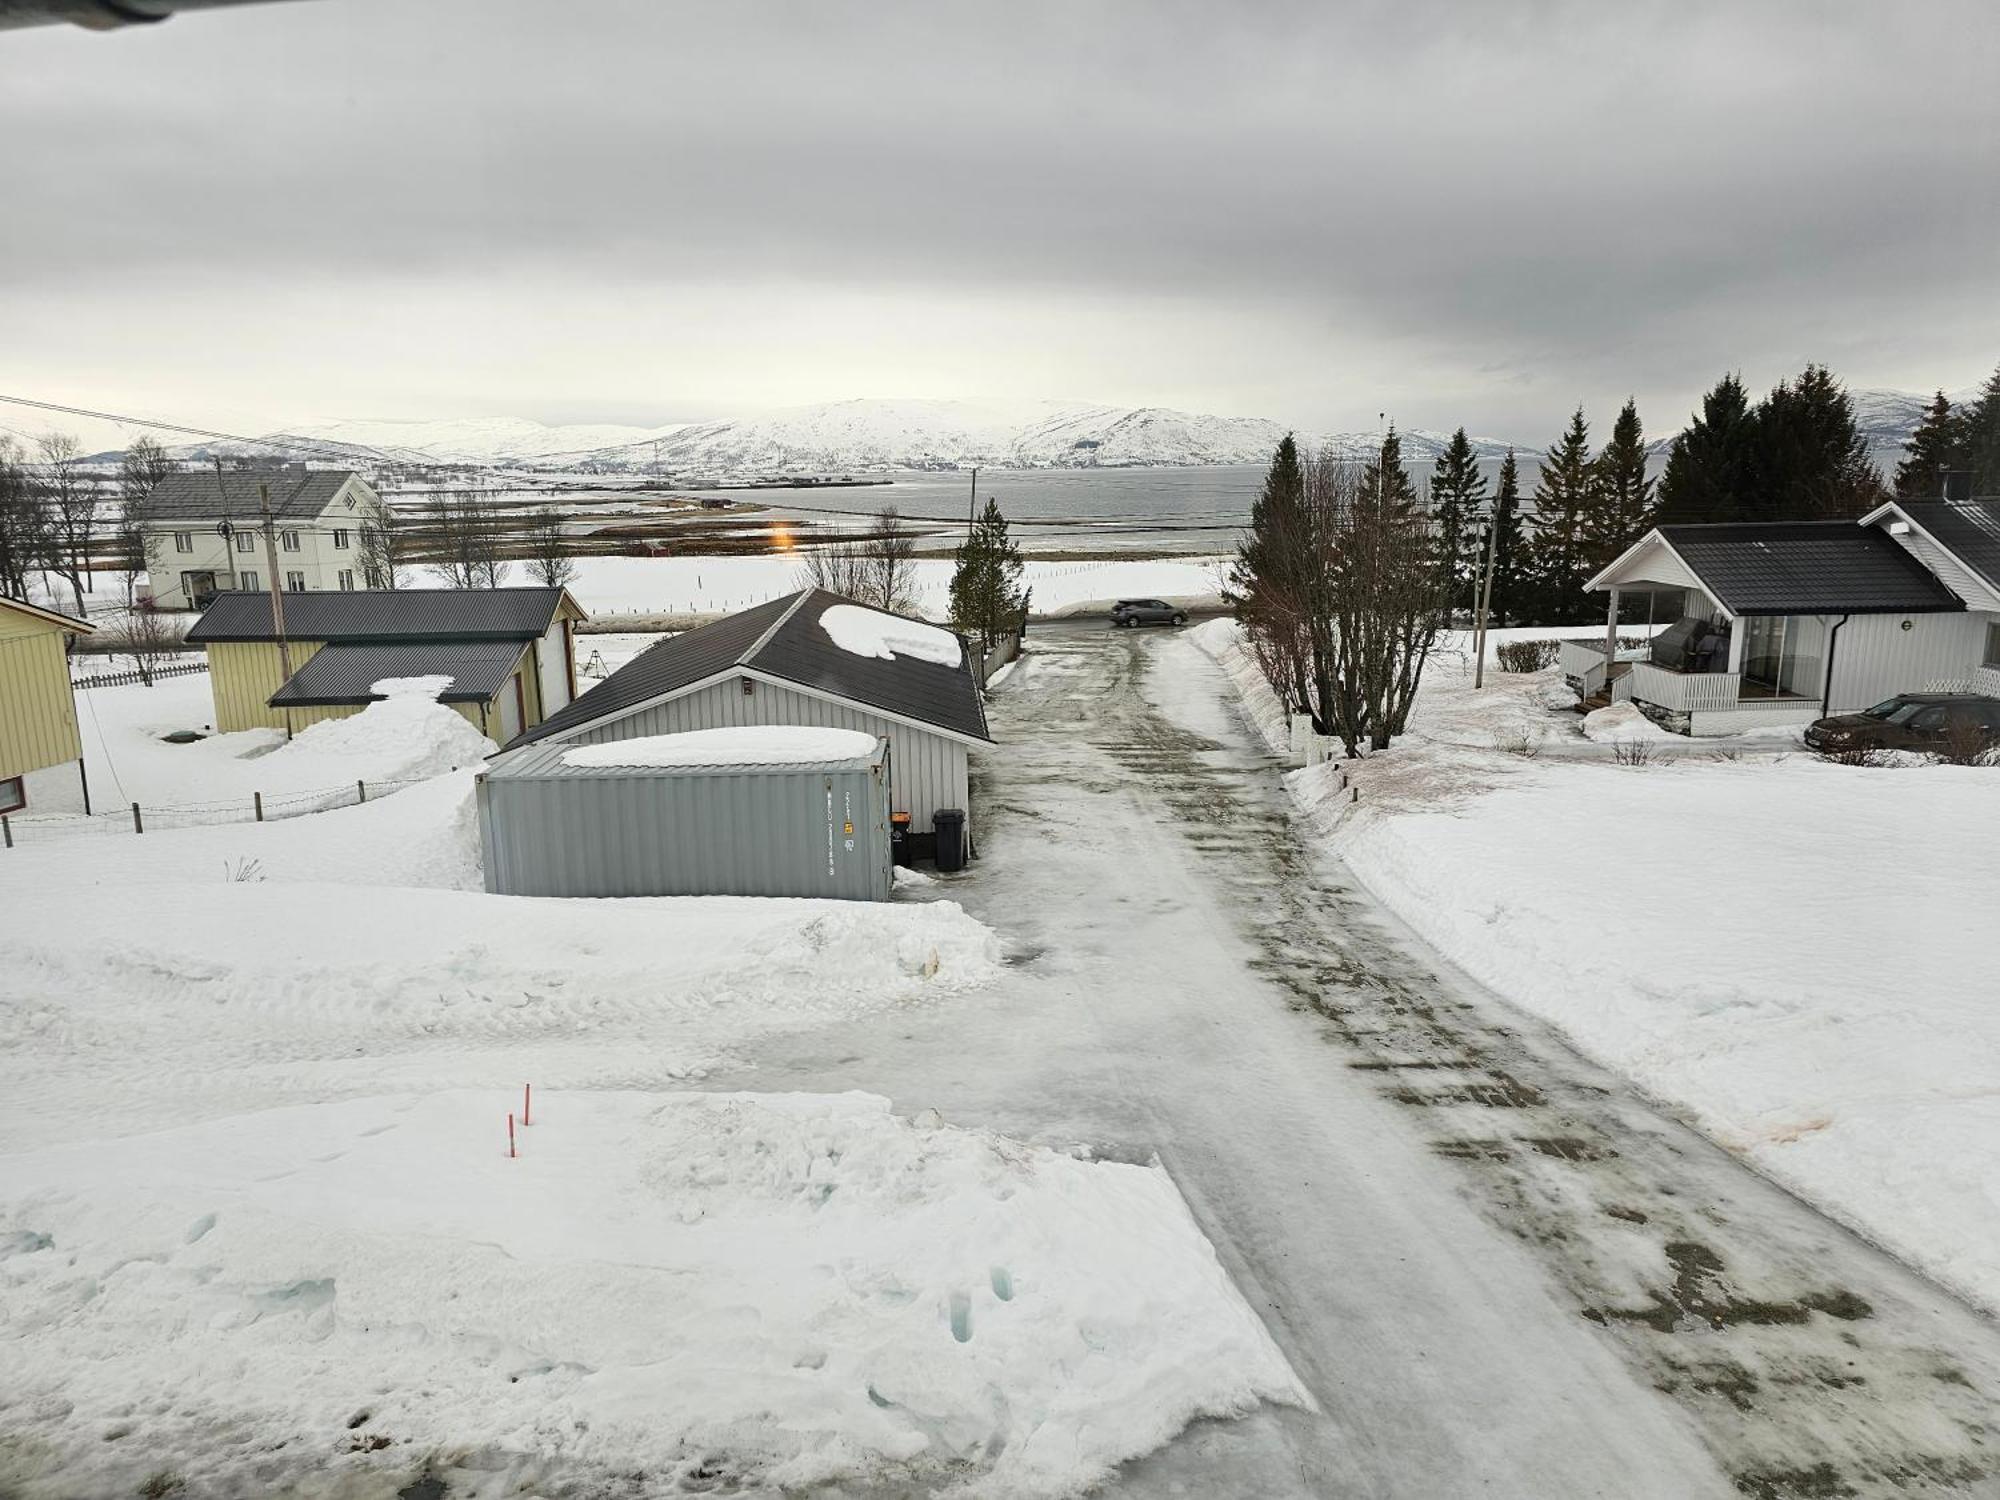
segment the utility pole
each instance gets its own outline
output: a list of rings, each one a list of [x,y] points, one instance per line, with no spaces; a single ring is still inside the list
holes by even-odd
[[[1478,596],[1475,627],[1475,690],[1483,688],[1483,672],[1490,600],[1496,561],[1498,505],[1497,498],[1489,519],[1485,564]]]
[[[971,487],[968,511],[968,528],[969,534],[976,525],[976,499],[978,467],[974,466],[972,470]]]
[[[284,680],[289,681],[293,674],[283,611],[280,564],[273,518],[270,505],[268,483],[260,480],[258,485],[270,589],[273,625],[277,641]]]

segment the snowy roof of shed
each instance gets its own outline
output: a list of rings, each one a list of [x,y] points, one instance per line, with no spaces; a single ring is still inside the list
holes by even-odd
[[[563,735],[629,714],[735,669],[754,672],[965,739],[990,742],[979,687],[961,641],[955,663],[946,664],[936,638],[953,635],[932,623],[872,610],[824,589],[806,589],[659,642],[513,743],[519,745]],[[878,629],[856,630],[855,610],[887,622]],[[821,621],[830,610],[844,644]]]
[[[524,640],[333,644],[320,648],[268,701],[272,707],[369,703],[388,696],[373,689],[384,680],[438,676],[452,679],[436,699],[441,702],[487,702],[505,685],[527,646]]]

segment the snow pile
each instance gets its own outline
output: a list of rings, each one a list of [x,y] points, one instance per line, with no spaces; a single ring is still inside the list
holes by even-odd
[[[1289,759],[1291,753],[1289,716],[1246,645],[1241,625],[1233,619],[1209,620],[1181,633],[1182,637],[1218,663],[1234,688],[1256,730],[1270,752]]]
[[[580,746],[563,753],[563,764],[580,768],[639,768],[803,765],[850,761],[875,754],[877,738],[862,731],[816,726],[759,725],[706,729]]]
[[[1513,1002],[1559,1024],[1584,1049],[1691,1112],[1713,1136],[1827,1210],[1988,1306],[2000,1307],[2000,1007],[1995,1007],[1989,907],[2000,882],[2000,774],[1948,765],[1890,772],[1794,759],[1729,763],[1690,759],[1644,773],[1597,763],[1515,762],[1503,781],[1433,796],[1441,811],[1417,811],[1412,789],[1398,806],[1368,783],[1339,843],[1359,877],[1425,938]]]
[[[1652,721],[1634,704],[1629,701],[1611,704],[1586,714],[1582,720],[1582,732],[1586,738],[1598,743],[1615,744],[1647,739],[1664,740],[1686,743],[1685,737],[1673,735]]]
[[[264,759],[267,765],[281,768],[292,762],[323,764],[330,777],[341,761],[353,762],[354,770],[344,779],[406,780],[424,778],[475,765],[496,752],[496,746],[457,711],[435,701],[451,680],[443,676],[378,681],[372,690],[389,694],[381,701],[369,704],[359,714],[314,723]]]
[[[1203,1415],[1237,1415],[1264,1401],[1311,1401],[1223,1270],[1164,1169],[1087,1160],[936,1122],[899,1120],[876,1095],[538,1093],[519,1159],[507,1158],[503,1117],[518,1091],[415,1093],[230,1117],[103,1146],[68,1146],[0,1159],[0,1205],[13,1369],[0,1398],[0,1424],[51,1459],[44,1474],[71,1493],[133,1493],[166,1456],[193,1494],[266,1492],[275,1449],[295,1445],[309,1463],[387,1488],[438,1454],[484,1449],[561,1461],[573,1475],[637,1474],[746,1487],[970,1481],[969,1492],[1009,1496],[1073,1494]]]
[[[951,901],[884,903],[721,897],[573,901],[493,897],[480,892],[230,879],[217,867],[194,882],[183,882],[112,890],[92,902],[27,878],[0,890],[13,936],[0,981],[0,1145],[61,1138],[86,1100],[91,1131],[152,1129],[193,1114],[376,1092],[395,1076],[431,1083],[483,1084],[531,1065],[550,1086],[658,1086],[711,1073],[766,1039],[941,1000],[996,978],[1001,957],[997,936]]]
[[[819,625],[841,650],[860,656],[891,660],[899,654],[955,669],[964,658],[959,638],[948,630],[856,605],[842,604],[830,606],[820,614]]]

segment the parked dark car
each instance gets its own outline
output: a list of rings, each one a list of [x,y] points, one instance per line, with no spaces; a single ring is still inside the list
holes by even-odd
[[[1897,695],[1862,712],[1831,716],[1814,722],[1804,733],[1805,744],[1812,750],[1830,752],[1902,749],[1937,752],[1948,750],[1990,749],[2000,745],[2000,698],[1955,693],[1907,693]]]
[[[1110,614],[1114,626],[1129,627],[1157,624],[1178,626],[1186,624],[1187,616],[1184,610],[1158,599],[1131,599],[1117,601]]]

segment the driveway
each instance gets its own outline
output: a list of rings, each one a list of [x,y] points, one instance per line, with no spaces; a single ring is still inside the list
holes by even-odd
[[[1694,1497],[2000,1495],[2000,1335],[1990,1322],[1752,1172],[1431,955],[1291,828],[1276,764],[1258,748],[1213,664],[1176,633],[1133,635],[1096,624],[1042,628],[991,706],[998,748],[981,757],[974,803],[983,858],[945,892],[1008,936],[1009,977],[964,1002],[782,1042],[740,1081],[755,1088],[869,1088],[954,1121],[1166,1164],[1246,1296],[1261,1312],[1320,1406],[1201,1425],[1120,1475],[1111,1491],[1127,1496]]]

